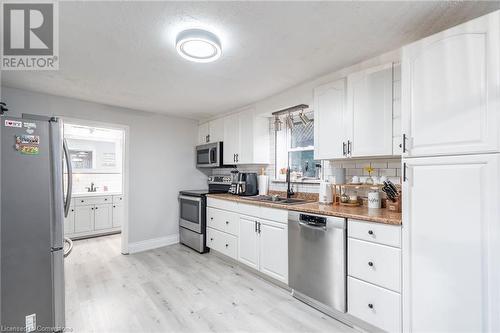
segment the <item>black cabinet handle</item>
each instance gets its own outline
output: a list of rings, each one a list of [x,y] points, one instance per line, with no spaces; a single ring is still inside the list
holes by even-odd
[[[71,209],[71,212],[74,212],[74,209]]]
[[[213,238],[210,238],[211,241],[213,241]]]
[[[343,156],[346,156],[346,143],[344,142],[343,141],[342,146]]]
[[[227,244],[225,244],[226,249],[229,245]]]
[[[83,201],[85,200],[81,200],[81,203],[85,202]]]
[[[99,207],[95,207],[96,211],[98,208]]]
[[[368,304],[368,307],[371,309],[373,309],[374,305],[373,307],[373,304],[369,303],[371,304]]]
[[[228,223],[230,222],[226,221],[226,225],[230,224]]]
[[[213,217],[209,218],[212,220],[213,220]]]
[[[105,198],[104,201],[107,201],[109,199]]]
[[[113,204],[113,208],[116,208],[115,204],[114,206]]]
[[[373,231],[371,230],[369,230],[368,233],[369,235],[373,235]]]
[[[374,263],[373,265],[373,262],[369,261],[371,262],[368,262],[368,266],[373,267]]]
[[[402,153],[405,153],[406,151],[406,141],[407,139],[406,134],[403,134],[402,139]]]
[[[348,140],[347,147],[347,152],[351,157],[352,153],[352,149],[351,147],[352,145],[350,140]]]

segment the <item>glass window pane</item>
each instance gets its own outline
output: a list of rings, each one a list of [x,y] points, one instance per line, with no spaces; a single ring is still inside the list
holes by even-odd
[[[303,177],[307,177],[316,178],[316,164],[320,164],[320,161],[314,160],[314,150],[306,150],[304,151],[299,151],[289,152],[290,166],[292,172],[297,171],[301,173]]]
[[[308,147],[314,145],[314,122],[312,121],[305,125],[301,122],[296,122],[291,130],[290,129],[291,135],[291,148]]]

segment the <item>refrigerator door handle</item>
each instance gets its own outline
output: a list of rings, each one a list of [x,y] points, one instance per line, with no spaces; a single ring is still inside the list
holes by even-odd
[[[64,139],[63,142],[63,148],[68,172],[67,175],[68,179],[67,180],[67,187],[66,200],[64,204],[64,216],[67,217],[69,212],[71,202],[72,188],[72,168],[69,151],[66,139]]]

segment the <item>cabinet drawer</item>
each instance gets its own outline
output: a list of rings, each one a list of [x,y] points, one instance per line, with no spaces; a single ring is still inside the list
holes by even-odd
[[[223,231],[236,236],[238,235],[238,215],[235,213],[222,210],[214,208],[208,207],[207,210],[207,226],[218,230]]]
[[[401,250],[395,248],[350,238],[348,240],[348,275],[377,285],[397,292],[401,292]]]
[[[378,223],[374,223],[350,219],[348,219],[348,237],[355,238],[372,242],[401,248],[401,226],[390,225]]]
[[[115,204],[123,203],[124,199],[124,197],[122,196],[113,196],[112,201]]]
[[[238,203],[238,212],[241,214],[249,216],[260,217],[261,207],[256,205],[246,204]]]
[[[388,290],[350,277],[348,277],[348,312],[349,314],[383,330],[390,332],[401,332],[401,298],[400,294]]]
[[[210,248],[228,256],[234,259],[237,259],[237,239],[236,237],[220,231],[212,228],[207,228],[207,246]]]
[[[92,205],[97,205],[101,204],[112,203],[112,196],[100,196],[98,197],[80,197],[74,198],[75,206]]]
[[[288,221],[288,211],[283,209],[272,208],[268,207],[260,207],[260,213],[259,217],[263,218],[264,219],[283,223],[287,223]]]
[[[237,211],[237,202],[226,200],[219,199],[208,197],[207,200],[207,206],[210,207],[226,210],[233,211]]]

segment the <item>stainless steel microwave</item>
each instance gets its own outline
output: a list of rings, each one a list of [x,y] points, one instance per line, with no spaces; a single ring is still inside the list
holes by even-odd
[[[215,142],[211,143],[197,146],[196,148],[196,152],[197,168],[205,168],[212,167],[210,168],[219,167],[223,166],[223,142]]]

